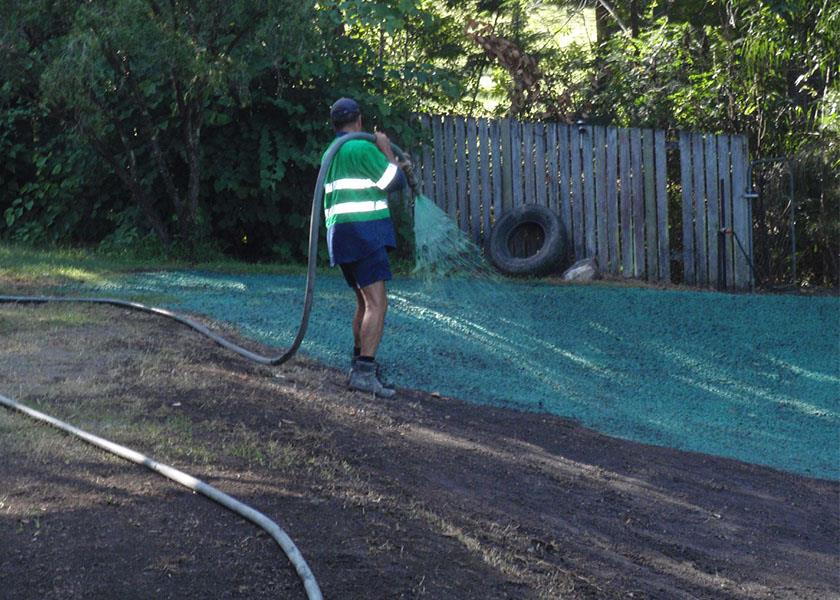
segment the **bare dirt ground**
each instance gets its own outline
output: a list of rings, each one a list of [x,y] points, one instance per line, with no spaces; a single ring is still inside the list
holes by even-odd
[[[345,374],[299,358],[277,370],[249,364],[182,327],[158,318],[102,307],[0,307],[0,392],[193,474],[274,518],[299,545],[328,599],[665,598],[840,598],[840,485],[724,459],[609,438],[558,417],[484,407],[405,389],[391,402],[345,391]],[[119,598],[304,598],[303,589],[281,551],[267,535],[217,505],[149,472],[0,407],[0,597],[14,599]]]

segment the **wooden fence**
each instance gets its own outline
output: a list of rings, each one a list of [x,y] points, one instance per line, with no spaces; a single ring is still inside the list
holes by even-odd
[[[747,194],[748,158],[747,142],[744,136],[704,135],[696,133],[679,132],[680,174],[682,197],[682,227],[684,272],[683,281],[689,285],[722,287],[728,289],[747,289],[754,286],[752,228],[752,206]]]
[[[520,204],[539,204],[557,211],[564,228],[571,258],[596,257],[602,270],[611,274],[663,282],[672,282],[672,257],[682,255],[682,281],[691,285],[715,286],[718,274],[725,272],[725,288],[744,289],[751,287],[751,234],[749,206],[743,195],[746,185],[746,140],[741,136],[720,136],[680,133],[681,214],[669,216],[668,145],[665,131],[518,121],[426,116],[420,118],[431,140],[418,152],[418,172],[425,193],[444,209],[477,244],[484,244],[497,217]],[[682,222],[682,248],[675,248],[671,228],[677,220]],[[735,232],[720,237],[723,227]],[[739,244],[749,253],[739,252]]]

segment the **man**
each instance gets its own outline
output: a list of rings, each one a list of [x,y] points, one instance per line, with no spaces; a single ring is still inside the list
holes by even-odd
[[[355,290],[357,302],[353,323],[354,350],[349,382],[350,389],[373,393],[378,397],[391,398],[397,393],[394,388],[383,383],[375,356],[382,336],[387,308],[386,282],[392,279],[387,251],[396,247],[396,238],[388,207],[387,194],[403,188],[406,183],[405,175],[399,167],[387,135],[375,132],[375,144],[365,140],[352,140],[344,144],[334,157],[325,180],[324,208],[331,265],[339,265],[349,286]],[[362,117],[359,105],[353,99],[341,98],[332,105],[330,115],[336,136],[362,131]]]

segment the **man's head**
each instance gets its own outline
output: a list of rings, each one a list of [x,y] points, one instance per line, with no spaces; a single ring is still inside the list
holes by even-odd
[[[330,112],[331,120],[335,131],[349,130],[356,131],[361,131],[361,113],[360,108],[357,102],[350,98],[341,98],[332,105]]]

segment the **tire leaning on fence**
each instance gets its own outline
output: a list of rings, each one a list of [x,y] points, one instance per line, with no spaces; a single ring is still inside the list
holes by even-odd
[[[557,214],[545,206],[533,204],[519,206],[501,216],[496,222],[491,231],[488,248],[492,263],[502,272],[509,275],[542,275],[548,273],[565,257],[566,245],[564,232]],[[511,247],[514,236],[522,226],[537,226],[542,232],[542,243],[535,253],[524,257],[514,256]]]

